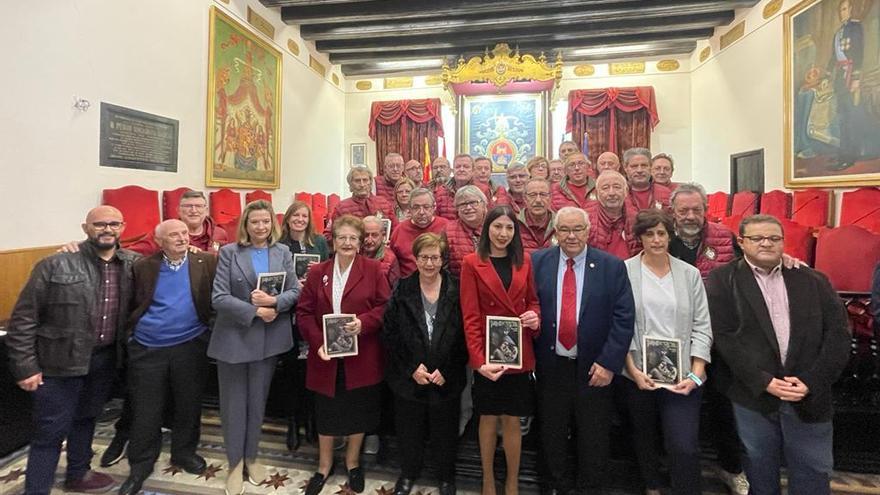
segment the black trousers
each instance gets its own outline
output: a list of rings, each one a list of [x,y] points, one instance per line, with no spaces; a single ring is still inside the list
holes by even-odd
[[[394,416],[403,478],[419,479],[424,462],[425,442],[426,436],[431,446],[437,468],[439,481],[455,482],[455,463],[457,451],[460,404],[458,399],[448,400],[433,404],[413,401],[395,396]]]
[[[149,475],[161,450],[161,430],[166,402],[173,401],[173,412],[171,442],[171,461],[182,460],[195,454],[200,435],[201,400],[208,369],[207,351],[207,341],[200,336],[184,343],[173,346],[160,348],[150,348],[133,341],[129,342],[128,391],[133,411],[128,458],[132,475]]]
[[[537,371],[538,409],[541,426],[541,447],[552,487],[562,493],[572,489],[571,482],[574,478],[571,467],[567,465],[567,439],[571,431],[575,432],[577,459],[577,485],[579,489],[597,487],[603,483],[609,454],[611,412],[613,405],[611,386],[601,387],[588,387],[589,376],[578,376],[576,360],[556,356],[552,361],[539,363]]]
[[[728,472],[737,474],[743,471],[742,459],[743,449],[737,432],[732,403],[717,387],[717,381],[713,380],[712,366],[710,365],[707,370],[708,379],[704,387],[703,406],[706,412],[705,417],[706,421],[703,430],[710,440],[717,453],[717,461],[720,467]],[[720,358],[713,353],[713,362]]]

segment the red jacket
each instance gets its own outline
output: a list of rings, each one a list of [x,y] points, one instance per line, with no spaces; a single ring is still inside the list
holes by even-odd
[[[458,277],[460,273],[462,264],[462,260],[466,255],[476,251],[476,246],[480,239],[481,229],[472,229],[465,224],[460,219],[446,224],[442,234],[446,238],[448,247],[448,269],[454,276]]]
[[[530,226],[528,210],[523,208],[517,216],[520,229],[520,234],[524,250],[529,254],[537,250],[552,246],[555,232],[554,223],[554,217],[552,212],[548,212],[548,220],[546,224],[542,226]]]
[[[708,277],[710,271],[733,260],[736,256],[733,234],[725,226],[706,221],[703,229],[701,246],[695,264],[704,279]]]
[[[557,211],[563,207],[570,206],[581,208],[585,208],[588,203],[595,199],[595,181],[592,177],[588,176],[586,187],[586,195],[583,197],[576,196],[569,187],[567,177],[565,177],[557,184],[552,184],[551,195],[551,206],[552,210]]]
[[[508,191],[506,191],[506,202],[513,210],[517,214],[526,209],[527,206],[524,193],[518,194]]]
[[[383,218],[389,218],[392,222],[392,232],[397,224],[397,219],[392,205],[379,196],[371,195],[361,200],[350,197],[340,202],[334,209],[330,217],[330,221],[324,231],[325,238],[330,242],[332,247],[332,221],[341,216],[347,214],[362,218],[377,214],[377,212],[381,212]]]
[[[400,267],[400,276],[405,278],[417,270],[415,259],[412,250],[412,245],[415,239],[420,235],[427,232],[436,233],[441,233],[449,221],[443,217],[435,216],[432,222],[427,226],[423,228],[417,226],[410,220],[406,220],[400,223],[398,227],[394,230],[391,236],[389,246],[396,256]]]
[[[386,200],[391,205],[396,204],[394,190],[397,183],[389,183],[383,175],[375,178],[374,182],[376,191],[376,195]]]
[[[462,265],[460,284],[460,300],[466,341],[469,354],[469,364],[475,370],[485,363],[486,316],[497,316],[516,317],[529,310],[534,310],[540,319],[540,306],[537,298],[530,257],[526,254],[522,266],[518,268],[514,267],[509,290],[505,291],[503,284],[490,260],[482,260],[475,252],[465,257]],[[523,366],[521,370],[510,370],[505,373],[522,373],[534,370],[535,360],[532,339],[538,336],[540,330],[523,328]]]
[[[222,228],[217,227],[210,217],[206,217],[203,226],[203,230],[202,234],[195,236],[190,235],[190,244],[204,251],[216,254],[221,246],[229,243],[227,232]],[[147,236],[126,248],[146,256],[149,256],[160,251],[160,247],[154,238],[153,234],[148,234]]]
[[[671,213],[671,208],[670,201],[671,191],[667,187],[657,184],[652,183],[651,185],[648,204],[645,208],[657,208]],[[635,196],[631,190],[627,197],[626,202],[629,207],[634,208],[636,212],[644,209],[637,204]]]
[[[306,388],[330,397],[334,397],[337,367],[340,362],[345,366],[346,390],[378,384],[382,379],[384,366],[383,353],[379,335],[385,306],[390,296],[390,289],[379,262],[359,255],[354,259],[344,292],[341,306],[342,312],[356,314],[363,324],[358,339],[358,355],[324,361],[317,355],[317,349],[323,345],[323,315],[333,313],[332,296],[333,274],[335,259],[330,259],[315,266],[310,270],[296,307],[297,328],[310,345],[307,361]]]
[[[632,233],[632,228],[635,222],[635,218],[638,212],[631,204],[626,203],[624,207],[625,211],[623,218],[614,223],[612,229],[605,225],[600,217],[601,204],[597,201],[592,201],[586,208],[590,221],[590,229],[588,239],[588,245],[597,248],[624,260],[633,256],[641,250],[641,243]]]

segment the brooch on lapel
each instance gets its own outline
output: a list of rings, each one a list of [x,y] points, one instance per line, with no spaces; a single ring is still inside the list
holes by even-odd
[[[219,242],[216,242],[216,241],[212,243],[212,251],[216,252],[219,251],[220,247],[220,246]]]
[[[328,285],[328,276],[326,275],[324,275],[322,279],[323,285],[326,286]]]
[[[705,250],[704,251],[704,255],[710,260],[715,260],[717,252],[710,246],[707,246]]]
[[[654,208],[658,210],[662,210],[663,209],[662,204],[660,201],[655,201],[654,206]]]

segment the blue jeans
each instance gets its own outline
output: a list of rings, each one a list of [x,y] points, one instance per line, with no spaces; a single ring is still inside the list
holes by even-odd
[[[746,450],[745,470],[751,486],[751,495],[777,495],[781,493],[780,482],[780,469],[784,460],[788,474],[788,493],[792,495],[830,495],[830,477],[833,467],[833,430],[831,422],[807,423],[800,420],[791,404],[783,402],[777,413],[766,415],[734,404],[734,412],[739,433]]]
[[[66,479],[72,481],[81,479],[89,470],[93,452],[91,448],[96,420],[111,392],[116,372],[115,364],[116,353],[114,345],[94,352],[91,358],[89,373],[83,376],[67,377],[43,377],[43,383],[33,394],[33,417],[35,428],[34,435],[30,445],[26,472],[25,491],[27,495],[48,495],[54,482],[54,477],[61,451],[62,441],[67,440],[67,461]]]

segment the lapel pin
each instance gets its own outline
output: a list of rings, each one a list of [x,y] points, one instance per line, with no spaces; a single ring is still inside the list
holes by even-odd
[[[592,268],[595,268],[595,264],[591,262],[590,264],[589,262],[589,266],[592,270]]]
[[[324,275],[322,279],[324,287],[328,285],[328,276],[326,275]]]

